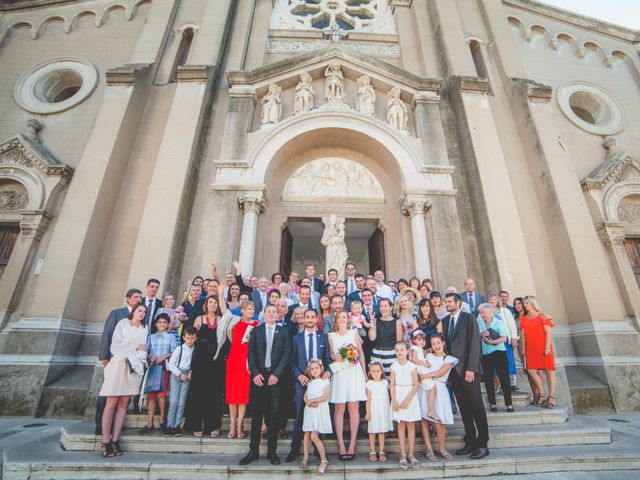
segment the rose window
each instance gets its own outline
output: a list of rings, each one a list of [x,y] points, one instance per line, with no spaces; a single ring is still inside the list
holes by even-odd
[[[336,28],[336,26],[343,30],[358,30],[370,28],[380,16],[381,10],[388,8],[386,0],[289,0],[287,7],[287,13],[294,21],[303,26],[318,29]]]

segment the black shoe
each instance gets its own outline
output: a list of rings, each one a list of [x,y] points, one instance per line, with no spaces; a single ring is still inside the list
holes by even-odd
[[[285,460],[286,463],[290,463],[295,461],[300,455],[300,453],[298,452],[291,451],[287,456]]]
[[[160,429],[162,430],[166,428],[167,425],[166,422],[165,423],[161,423],[160,425]]]
[[[96,426],[95,429],[95,435],[102,435],[102,430],[101,426]]]
[[[144,434],[151,433],[156,429],[153,426],[151,427],[146,426],[138,430],[139,435],[140,434]]]
[[[511,386],[511,388],[512,392],[516,392],[520,390],[518,386],[516,385],[515,385]]]
[[[493,412],[497,412],[498,410],[496,405],[490,405],[490,411]]]
[[[173,436],[175,437],[182,436],[182,432],[183,434],[181,427],[175,427],[173,430]]]
[[[458,455],[467,455],[471,453],[474,453],[474,449],[466,445],[465,446],[455,451],[455,454]]]
[[[175,431],[175,429],[173,428],[165,428],[165,429],[163,432],[163,436],[167,437],[172,436],[174,435]]]
[[[511,404],[511,406],[507,406],[507,412],[513,413],[514,412],[514,408]]]
[[[490,453],[488,448],[478,448],[470,457],[471,459],[476,460],[481,459],[489,455],[489,453]]]
[[[281,461],[278,455],[272,455],[269,459],[271,464],[274,465],[280,465],[281,463]]]
[[[251,451],[248,454],[239,461],[239,465],[247,465],[253,462],[254,461],[259,459],[259,455]]]

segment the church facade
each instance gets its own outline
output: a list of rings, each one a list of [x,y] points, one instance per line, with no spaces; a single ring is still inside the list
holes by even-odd
[[[223,272],[238,258],[243,274],[298,271],[311,262],[322,272],[334,261],[325,256],[325,244],[338,236],[360,272],[382,268],[388,277],[431,277],[438,289],[461,285],[471,275],[485,294],[508,289],[512,297],[535,293],[553,319],[558,368],[558,403],[583,411],[640,410],[640,59],[637,52],[640,33],[527,0],[3,0],[0,9],[0,414],[81,415],[89,411],[102,374],[95,354],[107,312],[121,305],[127,288],[143,288],[149,277],[161,279],[161,290],[182,293],[188,278],[209,272],[212,258]]]

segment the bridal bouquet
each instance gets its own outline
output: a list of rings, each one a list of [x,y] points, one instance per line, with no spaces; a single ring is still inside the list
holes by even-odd
[[[338,352],[345,361],[354,365],[358,363],[359,358],[359,354],[356,345],[352,344],[346,344],[340,348]]]

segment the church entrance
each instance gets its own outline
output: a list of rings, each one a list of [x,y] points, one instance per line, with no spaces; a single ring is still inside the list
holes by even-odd
[[[294,218],[288,218],[282,229],[282,236],[280,258],[280,271],[287,275],[292,271],[303,272],[307,264],[315,264],[317,274],[326,273],[326,248],[321,242],[325,228],[321,218]],[[355,263],[358,272],[365,273],[372,273],[375,269],[385,269],[384,233],[378,226],[378,221],[374,219],[347,219],[345,221],[345,242],[347,250],[348,261]]]

